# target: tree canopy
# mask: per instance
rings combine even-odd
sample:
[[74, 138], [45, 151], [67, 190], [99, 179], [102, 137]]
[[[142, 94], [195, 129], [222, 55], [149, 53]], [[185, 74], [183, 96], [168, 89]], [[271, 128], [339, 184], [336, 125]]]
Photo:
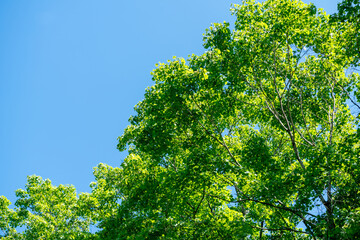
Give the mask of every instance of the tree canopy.
[[[119, 168], [101, 164], [94, 169], [95, 182], [91, 184], [92, 192], [77, 195], [73, 186], [52, 186], [50, 181], [34, 176], [29, 177], [25, 190], [17, 190], [16, 210], [9, 209], [10, 202], [4, 197], [0, 198], [0, 229], [4, 232], [3, 239], [355, 239], [360, 237], [360, 140], [359, 119], [360, 79], [357, 68], [359, 64], [359, 1], [345, 1], [339, 5], [339, 12], [331, 16], [314, 6], [297, 0], [268, 0], [261, 3], [251, 0], [247, 0], [240, 4], [234, 4], [231, 11], [236, 18], [234, 26], [226, 22], [213, 24], [204, 35], [205, 54], [192, 55], [187, 59], [177, 58], [158, 64], [151, 74], [155, 85], [146, 89], [145, 98], [135, 106], [136, 114], [130, 118], [130, 124], [119, 138], [118, 150], [130, 152]], [[96, 223], [99, 231], [91, 233], [88, 227]], [[15, 232], [18, 226], [26, 226], [22, 233]]]

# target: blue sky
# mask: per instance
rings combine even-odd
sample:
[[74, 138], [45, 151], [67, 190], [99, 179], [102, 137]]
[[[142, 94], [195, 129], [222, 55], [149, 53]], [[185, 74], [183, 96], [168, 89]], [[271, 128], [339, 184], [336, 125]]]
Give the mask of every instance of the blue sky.
[[[53, 184], [73, 184], [79, 192], [90, 191], [89, 184], [93, 179], [92, 168], [101, 162], [114, 166], [119, 166], [126, 153], [121, 153], [116, 149], [117, 137], [121, 135], [133, 110], [134, 105], [143, 99], [145, 87], [152, 85], [150, 72], [158, 62], [163, 62], [175, 56], [186, 57], [192, 53], [200, 54], [204, 51], [202, 47], [202, 35], [212, 22], [234, 21], [229, 10], [231, 3], [237, 3], [241, 1], [215, 0], [150, 1], [94, 0], [38, 0], [34, 1], [22, 0], [1, 0], [0, 6], [0, 194], [15, 202], [15, 189], [24, 187], [27, 175], [35, 174], [52, 180]], [[315, 5], [324, 9], [329, 13], [336, 11], [337, 0], [314, 0]]]

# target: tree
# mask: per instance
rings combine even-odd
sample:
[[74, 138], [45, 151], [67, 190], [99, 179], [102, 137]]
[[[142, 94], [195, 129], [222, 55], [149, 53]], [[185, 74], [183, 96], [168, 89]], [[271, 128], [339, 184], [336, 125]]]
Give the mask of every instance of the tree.
[[[94, 170], [95, 182], [91, 184], [92, 192], [77, 196], [72, 186], [52, 187], [49, 180], [44, 181], [38, 177], [30, 177], [26, 189], [18, 191], [17, 209], [9, 210], [10, 201], [0, 198], [0, 227], [5, 233], [5, 240], [17, 235], [18, 239], [59, 239], [63, 238], [118, 239], [356, 239], [360, 237], [360, 139], [359, 120], [360, 78], [356, 71], [359, 61], [359, 55], [353, 40], [358, 33], [354, 24], [359, 21], [352, 17], [342, 19], [342, 12], [331, 17], [311, 4], [305, 4], [298, 0], [267, 0], [262, 3], [246, 0], [240, 5], [233, 5], [232, 14], [236, 16], [235, 26], [231, 28], [229, 23], [213, 24], [204, 35], [205, 54], [193, 55], [186, 60], [181, 58], [158, 64], [152, 74], [155, 85], [146, 90], [145, 99], [135, 106], [136, 114], [130, 118], [130, 124], [119, 139], [118, 150], [129, 150], [129, 155], [117, 169], [100, 163]], [[88, 226], [95, 222], [100, 231], [93, 234], [89, 233]], [[16, 233], [14, 229], [24, 223], [27, 229], [22, 233]]]
[[[8, 210], [10, 203], [5, 197], [0, 197], [0, 228], [4, 234], [1, 239], [50, 239], [93, 239], [92, 235], [89, 231], [89, 226], [92, 222], [90, 218], [83, 212], [80, 206], [84, 203], [80, 194], [80, 201], [73, 186], [69, 186], [59, 185], [58, 187], [52, 186], [50, 180], [44, 180], [40, 177], [36, 176], [29, 176], [25, 190], [20, 189], [15, 192], [18, 199], [15, 204], [17, 210]], [[22, 233], [17, 233], [16, 228], [22, 226], [26, 227]]]
[[118, 148], [123, 151], [127, 146], [130, 154], [120, 168], [119, 188], [122, 194], [122, 201], [117, 215], [110, 222], [122, 222], [117, 236], [124, 234], [130, 239], [142, 238], [177, 239], [217, 239], [266, 238], [353, 239], [359, 236], [359, 218], [360, 202], [358, 197], [360, 177], [358, 169], [360, 138], [358, 113], [360, 109], [358, 103], [359, 75], [355, 73], [346, 74], [346, 70], [356, 63], [356, 56], [347, 50], [354, 32], [351, 23], [346, 21], [331, 23], [328, 15], [311, 4], [307, 5], [299, 1], [268, 0], [262, 3], [247, 0], [241, 5], [234, 5], [233, 13], [237, 18], [233, 32], [227, 23], [213, 25], [206, 33], [204, 39], [207, 52], [200, 56], [193, 55], [187, 60], [176, 58], [158, 66], [152, 73], [155, 85], [147, 89], [144, 100], [135, 107], [136, 115], [130, 118], [131, 124], [120, 138]]

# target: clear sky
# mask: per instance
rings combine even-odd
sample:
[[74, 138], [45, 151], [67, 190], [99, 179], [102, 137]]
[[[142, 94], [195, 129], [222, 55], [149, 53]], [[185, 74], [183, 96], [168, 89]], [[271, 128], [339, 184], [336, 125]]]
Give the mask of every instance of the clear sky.
[[[204, 51], [202, 47], [202, 35], [211, 23], [227, 21], [232, 23], [234, 19], [230, 14], [230, 5], [241, 1], [217, 0], [158, 0], [152, 1], [96, 0], [38, 0], [34, 1], [22, 0], [1, 0], [0, 6], [0, 194], [15, 202], [15, 190], [24, 187], [27, 175], [35, 174], [52, 180], [53, 184], [73, 184], [79, 192], [90, 191], [89, 184], [93, 179], [92, 168], [101, 162], [118, 167], [127, 153], [121, 153], [116, 149], [117, 137], [121, 135], [133, 110], [134, 105], [143, 99], [145, 87], [152, 85], [150, 72], [158, 62], [163, 62], [175, 56], [186, 58], [190, 53], [200, 54]], [[314, 4], [329, 13], [336, 11], [337, 0], [312, 0]]]

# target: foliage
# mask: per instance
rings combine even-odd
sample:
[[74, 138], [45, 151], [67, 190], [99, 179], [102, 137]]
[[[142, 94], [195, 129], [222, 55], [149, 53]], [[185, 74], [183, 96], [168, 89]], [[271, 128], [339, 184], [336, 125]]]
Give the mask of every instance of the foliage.
[[[38, 177], [30, 177], [25, 190], [19, 190], [15, 210], [8, 209], [9, 201], [4, 198], [0, 199], [0, 227], [5, 233], [5, 240], [15, 236], [19, 239], [75, 239], [79, 238], [108, 239], [355, 239], [360, 237], [360, 170], [360, 138], [359, 121], [360, 77], [355, 70], [359, 62], [358, 46], [353, 44], [354, 36], [358, 41], [357, 20], [350, 11], [340, 9], [338, 15], [330, 16], [313, 5], [296, 0], [268, 0], [261, 3], [249, 0], [233, 6], [232, 13], [237, 19], [232, 29], [229, 23], [213, 24], [204, 35], [205, 54], [193, 55], [186, 60], [181, 58], [158, 64], [152, 75], [155, 85], [146, 89], [145, 98], [135, 106], [136, 114], [130, 118], [130, 124], [119, 139], [118, 150], [128, 150], [129, 154], [118, 169], [100, 163], [94, 170], [95, 182], [91, 184], [92, 192], [77, 196], [72, 186], [53, 187], [48, 180], [44, 181]], [[91, 223], [98, 223], [99, 232], [91, 234], [88, 228]], [[26, 226], [24, 233], [16, 233], [15, 228], [22, 225]]]
[[358, 22], [360, 17], [360, 1], [358, 0], [344, 0], [344, 1], [338, 4], [338, 12], [333, 15], [333, 17], [334, 17], [341, 21], [345, 21]]
[[345, 48], [348, 55], [355, 55], [355, 66], [360, 60], [360, 0], [344, 0], [338, 4], [338, 12], [332, 15], [332, 21], [336, 23], [339, 22], [346, 22], [350, 24], [349, 31], [348, 30], [349, 38], [353, 40], [348, 42], [348, 46]]
[[[90, 239], [89, 227], [91, 220], [84, 214], [79, 206], [79, 199], [77, 198], [75, 188], [72, 186], [59, 185], [58, 187], [52, 186], [50, 180], [44, 180], [40, 177], [36, 176], [29, 176], [25, 190], [20, 189], [15, 192], [18, 199], [15, 203], [16, 209], [11, 211], [6, 208], [11, 204], [5, 197], [1, 197], [1, 209], [0, 228], [4, 233], [3, 239], [80, 239]], [[17, 233], [16, 228], [22, 226], [26, 227], [22, 233]]]
[[[341, 22], [331, 23], [329, 16], [311, 4], [307, 5], [299, 1], [272, 0], [261, 3], [246, 1], [241, 5], [234, 5], [233, 13], [236, 17], [235, 30], [231, 30], [228, 23], [214, 24], [206, 33], [204, 37], [207, 52], [200, 56], [193, 55], [187, 60], [176, 58], [166, 64], [162, 63], [152, 73], [155, 85], [147, 89], [144, 100], [135, 107], [137, 114], [130, 119], [131, 124], [119, 139], [119, 150], [127, 148], [131, 154], [122, 166], [124, 173], [122, 179], [129, 179], [130, 186], [125, 185], [123, 205], [127, 215], [126, 224], [135, 221], [134, 226], [123, 224], [133, 230], [126, 233], [129, 239], [141, 238], [190, 239], [206, 238], [221, 239], [227, 238], [240, 239], [249, 236], [253, 238], [305, 238], [352, 239], [357, 235], [359, 223], [356, 212], [358, 207], [359, 176], [356, 167], [359, 163], [359, 141], [358, 120], [354, 113], [360, 109], [350, 109], [348, 101], [357, 102], [352, 93], [358, 96], [359, 77], [356, 73], [346, 74], [345, 70], [355, 63], [355, 57], [346, 51], [353, 32], [351, 22]], [[125, 219], [123, 211], [119, 211], [118, 218]]]

